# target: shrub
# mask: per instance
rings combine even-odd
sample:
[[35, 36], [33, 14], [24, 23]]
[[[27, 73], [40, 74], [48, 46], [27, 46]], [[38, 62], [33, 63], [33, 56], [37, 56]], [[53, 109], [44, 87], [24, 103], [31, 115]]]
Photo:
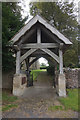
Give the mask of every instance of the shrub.
[[41, 66], [40, 69], [47, 69], [47, 66]]
[[54, 75], [55, 73], [55, 67], [53, 66], [48, 66], [47, 69], [47, 73], [51, 75]]

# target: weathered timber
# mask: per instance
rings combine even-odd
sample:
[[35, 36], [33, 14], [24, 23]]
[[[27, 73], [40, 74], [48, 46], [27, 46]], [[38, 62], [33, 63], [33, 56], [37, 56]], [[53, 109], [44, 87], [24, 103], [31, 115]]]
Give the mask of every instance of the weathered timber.
[[48, 49], [40, 49], [45, 52], [53, 58], [59, 63], [59, 57], [51, 51]]
[[25, 59], [27, 70], [27, 87], [29, 87], [30, 81], [30, 73], [29, 66], [29, 62], [30, 58], [28, 57], [29, 58]]
[[60, 67], [59, 65], [60, 74], [63, 74], [63, 56], [62, 51], [63, 50], [59, 49], [59, 61], [60, 65], [59, 63]]
[[41, 57], [36, 57], [36, 58], [32, 60], [29, 64], [29, 67], [40, 58]]
[[40, 28], [37, 28], [37, 43], [41, 43], [41, 32]]
[[16, 58], [16, 74], [20, 74], [20, 51], [17, 51]]
[[50, 56], [40, 56], [38, 57], [37, 57], [34, 59], [29, 63], [29, 68], [33, 63], [34, 65], [34, 61], [35, 62], [41, 57], [43, 57], [47, 60], [52, 64], [53, 64], [53, 61], [48, 57]]
[[31, 54], [37, 50], [38, 49], [30, 49], [29, 51], [24, 54], [24, 55], [20, 57], [20, 63], [25, 59]]
[[43, 25], [44, 25], [46, 29], [48, 29], [51, 33], [52, 31], [52, 34], [56, 35], [63, 43], [71, 45], [72, 43], [68, 40], [70, 39], [68, 39], [55, 28], [48, 23], [46, 23], [48, 22], [41, 17], [42, 16], [37, 15], [27, 23], [23, 28], [24, 29], [22, 29], [10, 40], [14, 43], [13, 44], [19, 40], [21, 36], [23, 36], [29, 29], [30, 31], [30, 28], [38, 22]]
[[22, 45], [21, 49], [25, 49], [34, 48], [38, 48], [36, 49], [41, 48], [57, 48], [59, 45], [56, 43], [41, 43], [35, 44], [37, 43], [32, 43], [30, 44], [22, 44]]

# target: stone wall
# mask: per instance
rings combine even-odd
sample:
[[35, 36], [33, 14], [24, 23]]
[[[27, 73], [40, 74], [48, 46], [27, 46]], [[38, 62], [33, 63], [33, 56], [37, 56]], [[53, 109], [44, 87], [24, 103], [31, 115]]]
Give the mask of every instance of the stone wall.
[[80, 89], [80, 69], [79, 68], [73, 69], [69, 69], [71, 68], [67, 69], [64, 69], [64, 71], [66, 79], [66, 84], [67, 88], [78, 88], [79, 87]]
[[27, 78], [25, 74], [15, 74], [13, 80], [13, 95], [20, 96], [23, 94], [26, 89], [27, 83]]

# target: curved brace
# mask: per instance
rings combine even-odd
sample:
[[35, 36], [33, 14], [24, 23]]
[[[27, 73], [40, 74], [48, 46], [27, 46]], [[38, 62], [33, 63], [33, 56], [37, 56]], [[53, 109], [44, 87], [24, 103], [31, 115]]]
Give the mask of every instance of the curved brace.
[[[34, 61], [35, 63], [40, 57], [36, 58], [29, 64], [30, 67], [33, 63], [34, 65]], [[53, 63], [48, 57], [42, 56], [44, 58], [52, 63]]]
[[38, 49], [30, 49], [29, 51], [24, 54], [24, 55], [20, 57], [20, 63], [30, 55]]
[[[59, 63], [59, 57], [51, 51], [48, 49], [40, 49], [49, 55], [53, 58]], [[24, 54], [24, 55], [20, 57], [20, 63], [30, 55], [38, 49], [30, 49], [29, 51]]]
[[40, 58], [41, 57], [36, 57], [36, 58], [32, 60], [29, 64], [29, 67]]
[[53, 58], [59, 63], [59, 57], [51, 51], [48, 49], [40, 49], [49, 55]]

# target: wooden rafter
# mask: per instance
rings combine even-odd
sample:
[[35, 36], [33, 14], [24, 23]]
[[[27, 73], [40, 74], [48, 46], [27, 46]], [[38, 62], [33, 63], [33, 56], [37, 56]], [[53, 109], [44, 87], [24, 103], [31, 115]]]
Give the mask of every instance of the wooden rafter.
[[49, 55], [53, 58], [59, 63], [59, 57], [51, 51], [48, 49], [40, 49]]
[[30, 49], [29, 51], [24, 54], [24, 55], [20, 57], [20, 63], [24, 60], [31, 54], [37, 50], [38, 49]]
[[37, 15], [31, 20], [19, 31], [11, 40], [13, 43], [14, 45], [16, 41], [17, 42], [23, 35], [24, 37], [24, 35], [27, 31], [31, 29], [31, 27], [37, 23], [38, 22], [43, 25], [44, 25], [46, 29], [48, 29], [51, 33], [55, 35], [64, 43], [69, 45], [73, 44], [68, 40], [70, 39], [68, 39], [61, 33], [55, 28], [48, 23], [46, 23], [48, 22], [41, 17], [42, 16]]
[[36, 58], [32, 60], [29, 64], [29, 67], [40, 58], [41, 57], [36, 57]]

